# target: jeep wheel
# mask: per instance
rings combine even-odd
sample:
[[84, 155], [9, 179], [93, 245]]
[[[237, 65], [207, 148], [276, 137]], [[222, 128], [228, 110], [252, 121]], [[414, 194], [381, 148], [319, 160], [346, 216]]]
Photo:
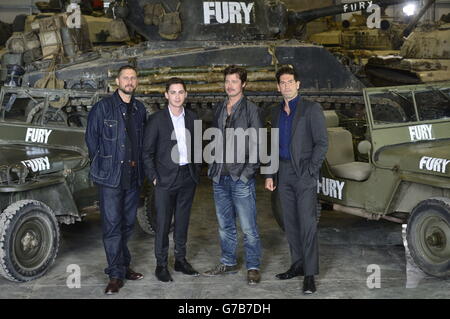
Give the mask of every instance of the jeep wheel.
[[0, 216], [0, 274], [8, 280], [22, 282], [31, 281], [44, 275], [53, 263], [56, 257], [59, 245], [59, 228], [58, 223], [51, 209], [43, 203], [33, 200], [21, 200], [7, 207]]
[[[137, 217], [138, 222], [143, 231], [148, 234], [153, 235], [155, 234], [156, 224], [156, 213], [154, 193], [154, 188], [153, 184], [148, 184], [146, 193], [145, 197], [144, 208], [138, 210]], [[173, 231], [174, 227], [173, 221], [169, 231]]]
[[450, 276], [450, 199], [446, 198], [432, 198], [420, 202], [413, 210], [409, 219], [407, 230], [407, 240], [409, 249], [412, 257], [416, 264], [426, 273], [433, 276], [442, 277]]

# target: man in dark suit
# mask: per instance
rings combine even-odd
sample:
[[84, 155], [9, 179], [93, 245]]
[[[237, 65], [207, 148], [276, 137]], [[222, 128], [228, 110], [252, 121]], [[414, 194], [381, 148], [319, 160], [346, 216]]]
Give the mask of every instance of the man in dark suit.
[[277, 174], [267, 176], [265, 183], [266, 189], [273, 191], [276, 187], [274, 179], [278, 179], [278, 191], [280, 198], [286, 234], [290, 249], [292, 264], [289, 270], [275, 276], [282, 280], [288, 279], [304, 274], [303, 291], [306, 295], [316, 292], [314, 277], [319, 271], [316, 211], [317, 199], [317, 183], [322, 163], [326, 155], [328, 143], [325, 119], [321, 106], [317, 103], [308, 101], [300, 97], [298, 93], [300, 82], [297, 74], [293, 68], [288, 65], [279, 69], [276, 75], [278, 88], [284, 99], [280, 106], [273, 109], [272, 116], [272, 128], [279, 128], [279, 169]]
[[135, 272], [130, 268], [131, 257], [127, 244], [130, 237], [135, 223], [141, 185], [144, 178], [144, 171], [142, 163], [142, 138], [146, 115], [146, 111], [144, 105], [132, 96], [138, 84], [136, 68], [127, 64], [119, 69], [116, 81], [118, 88], [113, 95], [105, 98], [95, 104], [89, 113], [85, 139], [91, 160], [90, 171], [90, 178], [98, 186], [102, 221], [103, 241], [108, 264], [105, 273], [109, 275], [110, 280], [105, 290], [106, 295], [116, 294], [124, 284], [124, 279], [137, 280], [144, 278], [142, 274]]
[[185, 83], [180, 78], [171, 78], [166, 85], [165, 97], [168, 101], [167, 108], [151, 115], [147, 123], [144, 137], [143, 156], [146, 176], [155, 186], [156, 225], [155, 252], [157, 263], [155, 274], [158, 280], [165, 282], [173, 280], [168, 269], [169, 230], [174, 216], [174, 231], [173, 235], [175, 246], [175, 262], [174, 269], [187, 275], [196, 276], [200, 274], [186, 261], [186, 245], [190, 213], [196, 187], [199, 180], [199, 164], [193, 164], [194, 144], [191, 139], [194, 135], [194, 121], [199, 118], [195, 113], [183, 107], [187, 94]]

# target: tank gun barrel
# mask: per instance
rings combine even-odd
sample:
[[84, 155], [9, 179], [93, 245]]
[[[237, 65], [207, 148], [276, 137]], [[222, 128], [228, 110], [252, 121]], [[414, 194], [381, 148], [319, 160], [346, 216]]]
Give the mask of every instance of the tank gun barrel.
[[435, 1], [436, 0], [428, 0], [426, 4], [425, 4], [414, 18], [414, 19], [410, 21], [410, 22], [404, 30], [403, 29], [402, 35], [403, 37], [407, 37], [412, 31], [416, 26], [418, 22], [422, 17], [425, 13]]
[[297, 24], [306, 23], [321, 17], [330, 16], [346, 13], [354, 12], [363, 10], [364, 12], [371, 4], [376, 4], [381, 7], [386, 7], [392, 5], [396, 5], [407, 1], [405, 0], [380, 0], [376, 1], [374, 0], [372, 1], [359, 1], [350, 3], [346, 3], [320, 8], [297, 12], [289, 11], [289, 15], [288, 18], [289, 24]]

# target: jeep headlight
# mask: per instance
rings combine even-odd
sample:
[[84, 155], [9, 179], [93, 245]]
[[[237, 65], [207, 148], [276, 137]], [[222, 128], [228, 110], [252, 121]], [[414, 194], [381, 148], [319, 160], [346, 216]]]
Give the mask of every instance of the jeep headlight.
[[24, 184], [29, 174], [29, 170], [27, 166], [22, 163], [18, 164], [15, 164], [7, 166], [7, 165], [0, 166], [0, 181], [1, 183], [5, 183], [9, 185], [12, 184]]

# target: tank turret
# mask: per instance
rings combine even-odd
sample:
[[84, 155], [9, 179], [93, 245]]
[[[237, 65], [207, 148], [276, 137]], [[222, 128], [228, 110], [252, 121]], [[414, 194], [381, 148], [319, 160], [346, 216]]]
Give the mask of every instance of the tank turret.
[[[365, 68], [371, 83], [378, 86], [391, 85], [415, 84], [444, 81], [450, 80], [450, 37], [450, 23], [446, 21], [446, 16], [443, 16], [441, 20], [435, 23], [427, 23], [418, 27], [411, 33], [412, 28], [417, 24], [418, 18], [412, 21], [402, 33], [407, 35], [398, 55], [377, 56], [370, 58]], [[431, 0], [424, 7], [420, 15], [423, 14], [433, 1]]]

